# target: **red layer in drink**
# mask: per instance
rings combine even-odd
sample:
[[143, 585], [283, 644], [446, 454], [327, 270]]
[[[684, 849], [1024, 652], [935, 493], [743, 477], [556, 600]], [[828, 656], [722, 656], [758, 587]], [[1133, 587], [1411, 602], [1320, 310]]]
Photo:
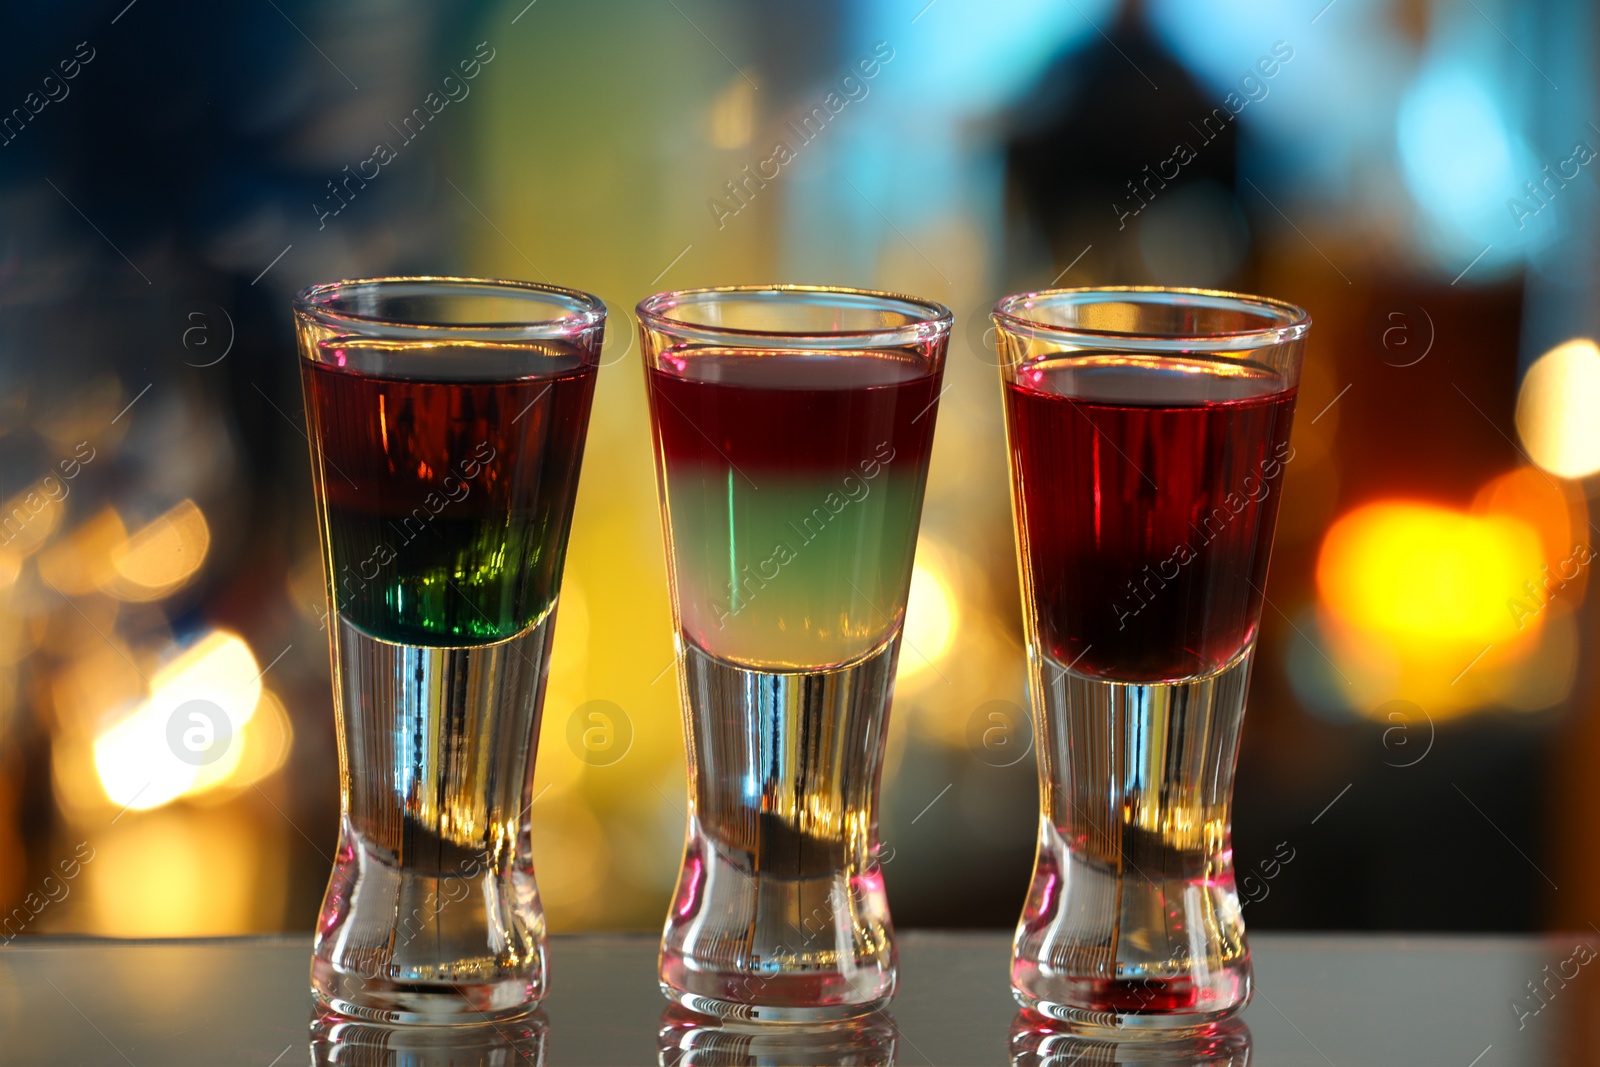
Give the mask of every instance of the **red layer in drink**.
[[1249, 644], [1259, 620], [1284, 466], [1292, 457], [1288, 443], [1295, 393], [1272, 371], [1246, 364], [1114, 355], [1046, 360], [1025, 368], [1007, 388], [1007, 410], [1023, 565], [1044, 653], [1073, 671], [1117, 681], [1152, 682], [1199, 676], [1222, 667]]

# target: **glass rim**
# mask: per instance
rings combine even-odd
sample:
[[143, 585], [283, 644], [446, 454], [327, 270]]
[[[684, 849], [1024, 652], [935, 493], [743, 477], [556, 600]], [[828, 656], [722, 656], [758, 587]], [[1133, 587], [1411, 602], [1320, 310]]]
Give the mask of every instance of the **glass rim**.
[[[603, 323], [608, 312], [604, 301], [590, 293], [565, 287], [522, 280], [426, 275], [398, 275], [338, 280], [310, 285], [292, 297], [292, 308], [297, 315], [329, 327], [406, 336], [431, 336], [514, 340], [570, 338]], [[403, 295], [442, 297], [495, 297], [515, 301], [540, 299], [570, 308], [565, 314], [530, 318], [524, 321], [468, 322], [407, 321], [390, 316], [363, 313], [334, 306], [334, 300], [360, 288]], [[416, 291], [407, 295], [407, 287]]]
[[[811, 340], [822, 344], [848, 340], [875, 347], [925, 342], [951, 333], [955, 314], [942, 303], [891, 291], [824, 285], [776, 283], [702, 287], [658, 292], [638, 302], [635, 311], [643, 325], [689, 339], [711, 343], [730, 339], [746, 344], [754, 340], [769, 339], [791, 344]], [[802, 299], [809, 297], [842, 297], [858, 302], [861, 307], [897, 311], [912, 320], [899, 326], [854, 330], [757, 330], [689, 322], [672, 316], [671, 311], [690, 303], [713, 303], [717, 298], [759, 296]]]
[[[1102, 346], [1109, 342], [1161, 350], [1243, 351], [1299, 340], [1305, 336], [1313, 322], [1309, 313], [1296, 305], [1278, 299], [1221, 290], [1154, 286], [1090, 286], [1047, 289], [1008, 295], [997, 302], [990, 315], [996, 324], [1016, 332], [1035, 334], [1065, 341], [1082, 340], [1086, 347]], [[1147, 333], [1056, 324], [1018, 313], [1022, 306], [1041, 302], [1056, 306], [1119, 302], [1147, 305], [1190, 306], [1241, 312], [1261, 317], [1267, 324], [1249, 329], [1185, 334]]]

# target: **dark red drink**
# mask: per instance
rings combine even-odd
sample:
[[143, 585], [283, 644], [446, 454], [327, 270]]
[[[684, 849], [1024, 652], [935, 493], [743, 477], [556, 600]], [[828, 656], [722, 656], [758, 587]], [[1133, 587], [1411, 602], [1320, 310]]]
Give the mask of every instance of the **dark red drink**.
[[1160, 682], [1204, 675], [1224, 666], [1248, 645], [1258, 623], [1288, 445], [1295, 390], [1269, 369], [1243, 363], [1101, 355], [1090, 358], [1060, 358], [1029, 364], [1006, 389], [1023, 565], [1030, 574], [1041, 650], [1075, 672], [1117, 681]]

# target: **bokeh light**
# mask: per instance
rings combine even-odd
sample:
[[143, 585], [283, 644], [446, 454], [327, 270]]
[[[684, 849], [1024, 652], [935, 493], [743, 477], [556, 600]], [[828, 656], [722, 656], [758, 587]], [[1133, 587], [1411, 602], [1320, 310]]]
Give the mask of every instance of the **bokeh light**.
[[[113, 804], [136, 811], [162, 806], [187, 793], [204, 791], [227, 779], [239, 764], [245, 741], [241, 733], [262, 699], [261, 670], [248, 645], [234, 633], [214, 632], [181, 653], [152, 677], [149, 698], [102, 733], [94, 742], [94, 763], [102, 787]], [[173, 747], [171, 722], [193, 702], [204, 702], [197, 721], [181, 720], [178, 734], [191, 729], [209, 733], [223, 751], [201, 763], [182, 759]], [[206, 721], [213, 708], [227, 719], [226, 723]], [[225, 737], [232, 737], [225, 747], [219, 743]]]
[[1482, 643], [1508, 639], [1518, 632], [1517, 620], [1506, 608], [1506, 601], [1522, 593], [1523, 583], [1537, 577], [1546, 559], [1537, 532], [1525, 522], [1497, 515], [1476, 516], [1420, 502], [1385, 502], [1366, 505], [1340, 518], [1327, 532], [1317, 567], [1317, 583], [1323, 600], [1339, 617], [1356, 626], [1406, 642]]
[[132, 534], [112, 551], [110, 561], [115, 573], [107, 587], [118, 598], [133, 601], [155, 600], [171, 594], [194, 576], [204, 562], [210, 543], [210, 531], [203, 514], [193, 501], [187, 499]]
[[902, 681], [909, 681], [936, 667], [951, 649], [958, 621], [958, 608], [945, 562], [936, 548], [930, 549], [926, 541], [919, 548], [918, 559], [913, 571], [906, 609], [904, 633], [897, 678]]
[[[1489, 72], [1479, 65], [1451, 58], [1426, 65], [1400, 105], [1396, 133], [1401, 173], [1430, 233], [1441, 245], [1471, 255], [1486, 243], [1499, 247], [1486, 250], [1486, 268], [1512, 260], [1519, 241], [1518, 231], [1507, 223], [1506, 197], [1517, 191], [1521, 175], [1538, 171], [1525, 144], [1510, 129], [1502, 98], [1494, 91]], [[1521, 235], [1525, 241], [1533, 230]]]
[[1291, 649], [1287, 667], [1296, 692], [1320, 714], [1373, 714], [1395, 697], [1414, 701], [1442, 719], [1495, 707], [1528, 713], [1557, 705], [1569, 696], [1576, 677], [1576, 631], [1571, 612], [1581, 603], [1587, 578], [1586, 507], [1583, 498], [1535, 467], [1521, 466], [1490, 479], [1476, 494], [1469, 511], [1415, 500], [1376, 501], [1343, 514], [1326, 532], [1317, 564], [1318, 609], [1302, 623], [1319, 640]]
[[80, 877], [86, 890], [84, 925], [89, 932], [127, 937], [172, 937], [215, 936], [249, 932], [266, 915], [282, 912], [284, 883], [274, 873], [286, 857], [285, 836], [277, 826], [264, 832], [247, 812], [230, 808], [169, 809], [120, 820], [110, 831], [95, 835], [93, 859], [84, 864]]
[[1518, 433], [1530, 458], [1543, 469], [1564, 478], [1584, 478], [1600, 470], [1600, 349], [1592, 340], [1581, 338], [1565, 342], [1540, 356], [1527, 370], [1518, 393], [1515, 416]]

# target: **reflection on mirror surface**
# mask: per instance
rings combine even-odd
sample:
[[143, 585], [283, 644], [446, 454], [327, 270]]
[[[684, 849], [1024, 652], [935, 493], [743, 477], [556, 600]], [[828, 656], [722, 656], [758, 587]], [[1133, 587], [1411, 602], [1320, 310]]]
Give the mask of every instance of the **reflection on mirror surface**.
[[892, 1019], [882, 1013], [846, 1024], [827, 1026], [784, 1025], [772, 1026], [730, 1024], [671, 1005], [662, 1013], [658, 1035], [659, 1063], [664, 1067], [787, 1067], [801, 1063], [818, 1067], [886, 1067], [895, 1063], [897, 1031]]
[[1251, 1062], [1251, 1033], [1241, 1020], [1232, 1019], [1187, 1035], [1154, 1036], [1147, 1032], [1123, 1037], [1110, 1032], [1093, 1032], [1056, 1022], [1031, 1011], [1021, 1010], [1013, 1020], [1009, 1041], [1012, 1067], [1077, 1067], [1092, 1064], [1096, 1067], [1121, 1067], [1125, 1065], [1163, 1065], [1167, 1067], [1246, 1067]]
[[548, 1024], [543, 1011], [516, 1019], [494, 1023], [445, 1026], [394, 1026], [348, 1019], [331, 1013], [313, 1013], [310, 1040], [311, 1062], [316, 1067], [333, 1064], [342, 1067], [459, 1067], [470, 1064], [480, 1067], [545, 1067]]

